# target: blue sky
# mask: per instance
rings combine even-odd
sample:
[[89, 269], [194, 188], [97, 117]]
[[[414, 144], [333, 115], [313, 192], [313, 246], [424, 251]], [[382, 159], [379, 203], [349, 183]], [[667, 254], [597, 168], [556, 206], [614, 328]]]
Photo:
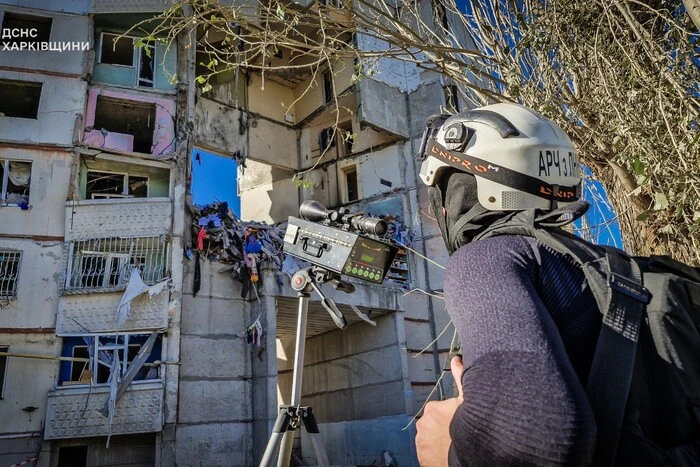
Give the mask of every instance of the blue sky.
[[192, 185], [193, 201], [195, 205], [205, 205], [217, 201], [227, 201], [234, 214], [239, 217], [241, 211], [240, 198], [237, 193], [237, 164], [233, 159], [208, 152], [199, 148], [194, 148], [192, 155]]

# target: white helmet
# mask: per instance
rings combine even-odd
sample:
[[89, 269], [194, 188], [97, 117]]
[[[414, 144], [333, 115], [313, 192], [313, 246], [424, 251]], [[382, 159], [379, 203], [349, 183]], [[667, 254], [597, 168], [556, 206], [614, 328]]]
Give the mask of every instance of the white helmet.
[[524, 210], [534, 208], [549, 210], [578, 200], [580, 193], [580, 173], [577, 152], [568, 136], [554, 122], [531, 110], [517, 104], [499, 103], [460, 113], [453, 116], [442, 115], [428, 118], [419, 157], [424, 158], [420, 173], [421, 178], [426, 185], [435, 187], [444, 168], [452, 167], [474, 175], [477, 183], [478, 202], [487, 210], [504, 211]]

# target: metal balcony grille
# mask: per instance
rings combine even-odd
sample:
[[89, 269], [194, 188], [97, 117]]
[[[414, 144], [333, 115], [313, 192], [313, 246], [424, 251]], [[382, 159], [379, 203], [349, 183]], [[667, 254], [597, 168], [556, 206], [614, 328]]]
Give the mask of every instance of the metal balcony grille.
[[124, 288], [129, 279], [133, 268], [137, 268], [145, 283], [152, 285], [166, 278], [167, 264], [167, 252], [168, 246], [165, 236], [158, 237], [110, 238], [94, 239], [75, 241], [69, 244], [66, 290], [75, 291], [107, 290]]
[[7, 298], [12, 298], [16, 296], [17, 290], [17, 286], [21, 257], [21, 251], [4, 250], [0, 249], [0, 297]]

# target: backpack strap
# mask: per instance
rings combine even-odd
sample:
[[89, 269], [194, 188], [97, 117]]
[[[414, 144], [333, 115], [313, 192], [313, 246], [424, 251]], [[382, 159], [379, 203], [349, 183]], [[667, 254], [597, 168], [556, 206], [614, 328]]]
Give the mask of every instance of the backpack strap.
[[[643, 285], [642, 276], [638, 263], [619, 250], [608, 247], [605, 257], [598, 261], [599, 264], [587, 263], [583, 268], [592, 290], [595, 296], [607, 296], [607, 307], [600, 307], [604, 314], [598, 341], [588, 379], [587, 392], [596, 417], [598, 430], [596, 452], [593, 465], [608, 466], [614, 465], [619, 438], [632, 380], [642, 319], [651, 297], [649, 292]], [[605, 290], [601, 290], [601, 271], [605, 274]], [[607, 268], [598, 268], [606, 263]]]

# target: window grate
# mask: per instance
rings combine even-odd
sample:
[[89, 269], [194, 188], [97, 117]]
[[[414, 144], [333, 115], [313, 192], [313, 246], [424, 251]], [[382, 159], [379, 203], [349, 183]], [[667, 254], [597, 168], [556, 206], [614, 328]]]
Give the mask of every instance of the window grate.
[[145, 284], [153, 285], [166, 277], [167, 263], [167, 242], [165, 236], [158, 237], [144, 237], [122, 238], [117, 237], [76, 241], [70, 243], [66, 290], [73, 291], [104, 290], [124, 288], [129, 279], [133, 268], [137, 268]]
[[16, 297], [21, 257], [21, 252], [8, 250], [0, 250], [0, 297], [7, 298], [12, 298]]

